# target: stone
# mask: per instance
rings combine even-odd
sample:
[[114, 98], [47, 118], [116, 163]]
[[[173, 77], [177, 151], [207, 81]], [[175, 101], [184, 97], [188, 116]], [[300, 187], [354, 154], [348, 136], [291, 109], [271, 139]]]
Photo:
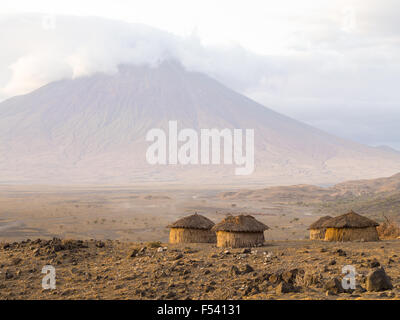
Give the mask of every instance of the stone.
[[293, 270], [288, 270], [283, 272], [281, 277], [283, 278], [281, 279], [287, 283], [291, 283], [293, 284], [299, 271], [298, 269], [291, 269]]
[[174, 258], [174, 260], [178, 260], [183, 258], [183, 254], [177, 254]]
[[319, 284], [322, 278], [322, 275], [319, 273], [309, 272], [307, 272], [304, 274], [303, 281], [304, 286], [308, 287], [313, 286]]
[[244, 268], [241, 272], [243, 274], [245, 274], [253, 272], [255, 270], [248, 264], [246, 264]]
[[369, 262], [368, 266], [371, 268], [376, 268], [381, 266], [379, 262], [375, 257], [373, 260]]
[[136, 257], [138, 255], [139, 251], [138, 249], [133, 249], [130, 255], [131, 258]]
[[287, 293], [295, 292], [295, 289], [293, 285], [289, 283], [283, 282], [281, 282], [276, 288], [276, 294], [279, 295]]
[[393, 289], [393, 286], [390, 279], [383, 268], [379, 268], [377, 269], [372, 271], [367, 275], [366, 282], [366, 287], [367, 291], [376, 291], [374, 292], [381, 291], [389, 290]]
[[341, 249], [338, 249], [334, 252], [336, 253], [340, 256], [346, 256], [347, 255], [346, 252]]
[[275, 273], [270, 275], [268, 280], [270, 281], [268, 282], [274, 283], [278, 283], [282, 281], [282, 278], [281, 273]]
[[341, 284], [341, 281], [336, 278], [335, 278], [328, 280], [325, 284], [324, 289], [335, 294], [342, 293], [343, 293], [343, 288]]
[[235, 266], [232, 266], [230, 270], [230, 274], [235, 276], [240, 274], [240, 273], [239, 269]]

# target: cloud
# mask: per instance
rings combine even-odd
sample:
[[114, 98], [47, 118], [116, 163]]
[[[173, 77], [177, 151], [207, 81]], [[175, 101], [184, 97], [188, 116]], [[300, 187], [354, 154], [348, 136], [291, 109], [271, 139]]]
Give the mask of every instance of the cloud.
[[[164, 59], [177, 58], [187, 69], [207, 73], [233, 89], [243, 93], [269, 107], [343, 137], [369, 144], [389, 144], [400, 148], [400, 135], [397, 124], [400, 118], [398, 87], [400, 80], [400, 23], [397, 19], [400, 7], [397, 1], [388, 1], [388, 6], [373, 0], [344, 1], [341, 6], [334, 6], [329, 2], [325, 2], [315, 11], [319, 14], [292, 14], [289, 20], [297, 26], [295, 31], [291, 32], [285, 41], [285, 51], [257, 55], [238, 44], [204, 45], [202, 37], [195, 33], [185, 37], [179, 36], [146, 26], [92, 17], [54, 16], [31, 14], [0, 17], [1, 34], [0, 41], [7, 44], [0, 54], [0, 99], [29, 92], [49, 82], [65, 78], [74, 78], [99, 72], [114, 73], [119, 64], [148, 64], [154, 66]], [[269, 41], [262, 38], [258, 41]]]

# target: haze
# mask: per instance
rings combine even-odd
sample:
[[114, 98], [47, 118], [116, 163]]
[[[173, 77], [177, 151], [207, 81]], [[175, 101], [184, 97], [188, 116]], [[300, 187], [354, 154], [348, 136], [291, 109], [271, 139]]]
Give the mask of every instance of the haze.
[[[100, 71], [114, 73], [117, 65], [123, 63], [156, 63], [161, 59], [172, 56], [178, 59], [188, 68], [207, 73], [233, 89], [242, 93], [273, 109], [336, 135], [370, 145], [386, 145], [400, 149], [400, 111], [397, 84], [399, 80], [399, 26], [400, 4], [396, 1], [359, 0], [355, 1], [287, 1], [250, 1], [244, 6], [240, 2], [220, 1], [216, 4], [211, 1], [197, 3], [190, 1], [150, 1], [143, 3], [136, 1], [84, 1], [53, 2], [49, 1], [16, 1], [1, 4], [0, 11], [2, 15], [0, 40], [3, 45], [0, 61], [0, 100], [29, 92], [51, 81], [88, 75]], [[54, 28], [43, 28], [43, 21], [49, 17], [55, 17]], [[89, 15], [100, 18], [82, 18]]]

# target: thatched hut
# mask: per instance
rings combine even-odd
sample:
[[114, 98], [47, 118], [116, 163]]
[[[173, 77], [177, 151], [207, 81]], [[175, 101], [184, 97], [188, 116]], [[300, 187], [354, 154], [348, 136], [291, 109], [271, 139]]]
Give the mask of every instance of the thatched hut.
[[325, 241], [375, 241], [380, 240], [376, 228], [379, 224], [372, 220], [362, 216], [352, 211], [351, 212], [331, 219], [321, 225], [326, 228], [325, 237]]
[[310, 234], [310, 240], [324, 240], [325, 236], [326, 228], [321, 226], [333, 217], [329, 216], [323, 216], [309, 226]]
[[217, 235], [217, 247], [230, 247], [234, 248], [241, 247], [246, 247], [260, 245], [264, 244], [264, 231], [269, 229], [269, 227], [255, 219], [253, 216], [247, 215], [241, 215], [237, 216], [228, 216], [219, 223], [215, 225], [212, 229]]
[[215, 224], [209, 219], [203, 216], [196, 214], [185, 217], [168, 226], [170, 229], [169, 243], [216, 243], [216, 237], [215, 232], [211, 231], [211, 229]]

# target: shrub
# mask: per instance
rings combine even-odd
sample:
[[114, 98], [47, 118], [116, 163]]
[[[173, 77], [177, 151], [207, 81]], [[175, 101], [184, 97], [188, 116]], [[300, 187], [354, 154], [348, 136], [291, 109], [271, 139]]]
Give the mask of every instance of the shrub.
[[398, 224], [394, 221], [390, 220], [385, 217], [386, 221], [381, 224], [377, 227], [378, 234], [380, 239], [397, 239], [400, 235], [400, 228]]
[[150, 248], [157, 248], [161, 247], [161, 243], [160, 241], [157, 241], [153, 242], [149, 242], [148, 245]]

